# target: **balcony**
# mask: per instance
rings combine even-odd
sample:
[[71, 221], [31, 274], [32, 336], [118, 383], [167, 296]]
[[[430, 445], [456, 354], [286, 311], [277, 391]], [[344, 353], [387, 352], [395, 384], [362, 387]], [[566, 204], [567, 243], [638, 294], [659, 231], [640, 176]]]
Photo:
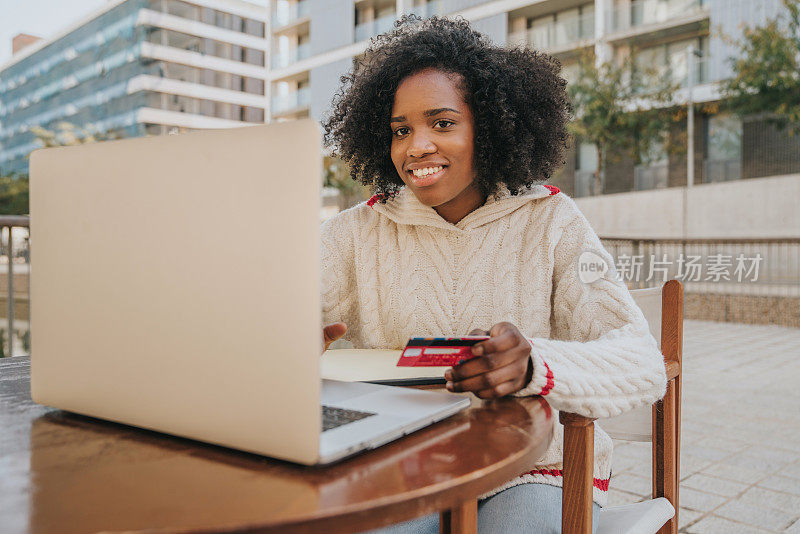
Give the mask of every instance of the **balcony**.
[[434, 0], [418, 6], [414, 6], [410, 13], [415, 14], [423, 18], [427, 18], [431, 17], [435, 15], [443, 15], [443, 8], [441, 0]]
[[310, 101], [310, 92], [309, 87], [305, 87], [286, 95], [275, 96], [272, 100], [272, 116], [289, 114], [307, 108]]
[[291, 3], [284, 0], [276, 2], [276, 8], [272, 15], [272, 28], [278, 28], [290, 25], [310, 14], [310, 0], [301, 0], [298, 2]]
[[[596, 186], [596, 182], [595, 171], [591, 170], [577, 170], [575, 173], [575, 191], [574, 195], [576, 198], [599, 195], [602, 193], [602, 184], [599, 191]], [[601, 174], [601, 183], [602, 181], [602, 172]]]
[[299, 61], [310, 57], [310, 43], [305, 43], [286, 53], [276, 53], [272, 58], [271, 64], [273, 69], [277, 69], [284, 68]]
[[735, 159], [707, 160], [703, 161], [703, 172], [702, 179], [704, 183], [719, 182], [742, 179], [742, 166], [740, 157]]
[[539, 25], [522, 32], [516, 32], [509, 37], [509, 42], [521, 43], [535, 50], [563, 50], [572, 48], [585, 41], [594, 39], [595, 33], [595, 26], [594, 13], [586, 13], [577, 17], [572, 17], [554, 21], [544, 25]]
[[634, 169], [634, 190], [638, 191], [643, 190], [649, 190], [665, 188], [668, 184], [668, 166], [665, 162], [664, 164], [656, 164], [647, 166], [643, 165], [637, 165]]
[[355, 30], [355, 42], [359, 42], [389, 31], [393, 26], [395, 19], [395, 15], [393, 14], [356, 25]]
[[678, 20], [700, 14], [704, 11], [704, 0], [633, 0], [627, 5], [622, 5], [614, 8], [608, 12], [608, 28], [611, 33], [618, 32], [666, 23], [673, 20]]

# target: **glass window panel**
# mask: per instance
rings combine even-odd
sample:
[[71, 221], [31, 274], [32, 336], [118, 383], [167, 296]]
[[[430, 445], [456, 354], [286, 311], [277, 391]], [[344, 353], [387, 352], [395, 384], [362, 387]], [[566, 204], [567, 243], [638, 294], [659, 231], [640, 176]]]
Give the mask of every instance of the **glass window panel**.
[[714, 160], [737, 160], [741, 157], [742, 137], [742, 123], [740, 119], [734, 116], [725, 114], [721, 114], [709, 117], [708, 122], [707, 155], [707, 159]]
[[589, 171], [593, 172], [597, 170], [598, 166], [598, 154], [596, 146], [590, 143], [580, 143], [578, 146], [578, 159], [577, 166], [580, 171]]

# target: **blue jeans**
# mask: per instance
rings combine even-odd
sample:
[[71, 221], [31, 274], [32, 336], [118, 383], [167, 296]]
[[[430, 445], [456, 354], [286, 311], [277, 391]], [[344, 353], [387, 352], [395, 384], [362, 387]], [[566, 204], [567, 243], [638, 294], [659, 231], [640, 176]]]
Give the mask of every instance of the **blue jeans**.
[[[543, 484], [522, 484], [505, 490], [489, 498], [479, 501], [478, 506], [478, 534], [484, 534], [559, 534], [561, 530], [561, 512], [562, 492], [561, 488]], [[439, 514], [433, 514], [369, 532], [373, 534], [438, 534]], [[593, 504], [593, 532], [597, 531], [597, 522], [600, 506]]]

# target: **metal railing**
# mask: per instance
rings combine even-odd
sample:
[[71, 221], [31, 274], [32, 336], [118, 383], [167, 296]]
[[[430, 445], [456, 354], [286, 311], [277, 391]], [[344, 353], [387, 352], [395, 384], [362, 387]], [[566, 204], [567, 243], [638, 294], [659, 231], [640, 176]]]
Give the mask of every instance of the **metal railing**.
[[730, 239], [637, 239], [602, 237], [601, 242], [614, 258], [616, 274], [632, 289], [657, 286], [670, 279], [678, 279], [683, 283], [687, 297], [687, 318], [729, 321], [758, 324], [769, 323], [800, 327], [800, 238]]
[[436, 15], [443, 15], [443, 6], [441, 0], [433, 0], [421, 5], [414, 6], [411, 10], [411, 13], [415, 14], [423, 18], [427, 18]]
[[702, 181], [706, 183], [728, 181], [741, 179], [742, 175], [742, 170], [741, 157], [735, 159], [713, 160], [704, 160], [703, 165]]
[[613, 32], [626, 30], [632, 28], [665, 22], [677, 18], [684, 17], [702, 10], [704, 1], [700, 0], [634, 0], [627, 4], [620, 5], [608, 11], [608, 28]]
[[285, 0], [279, 0], [276, 4], [276, 8], [272, 15], [272, 28], [278, 28], [287, 25], [310, 14], [310, 0], [302, 0], [293, 3]]
[[[14, 233], [14, 228], [29, 228], [29, 216], [20, 216], [6, 215], [0, 217], [0, 228], [3, 234], [7, 234], [7, 238], [3, 246], [3, 256], [7, 262], [7, 289], [8, 293], [7, 312], [7, 336], [3, 336], [7, 341], [7, 353], [4, 346], [0, 345], [1, 356], [14, 356], [15, 316], [14, 266], [15, 262]], [[15, 257], [22, 257], [25, 265], [29, 266], [29, 251], [24, 248]], [[29, 330], [18, 337], [30, 339]], [[25, 271], [30, 271], [26, 267]]]
[[395, 20], [395, 16], [393, 13], [392, 15], [388, 15], [366, 22], [356, 25], [355, 30], [355, 41], [359, 42], [388, 31], [392, 28]]
[[638, 191], [643, 190], [650, 190], [668, 187], [668, 164], [658, 164], [656, 165], [638, 165], [634, 167], [634, 190]]
[[272, 56], [272, 68], [278, 69], [286, 67], [303, 59], [310, 57], [310, 43], [303, 43], [287, 53], [277, 53]]
[[272, 110], [273, 114], [282, 113], [306, 107], [309, 105], [310, 99], [310, 90], [308, 87], [304, 87], [286, 95], [275, 96], [272, 100]]
[[509, 42], [523, 43], [534, 49], [539, 50], [558, 48], [584, 41], [595, 37], [594, 13], [587, 13], [580, 16], [549, 22], [548, 24], [535, 27], [519, 32], [512, 33], [509, 37]]
[[575, 188], [574, 197], [583, 197], [592, 196], [603, 193], [600, 191], [595, 191], [596, 187], [595, 171], [583, 170], [575, 170]]

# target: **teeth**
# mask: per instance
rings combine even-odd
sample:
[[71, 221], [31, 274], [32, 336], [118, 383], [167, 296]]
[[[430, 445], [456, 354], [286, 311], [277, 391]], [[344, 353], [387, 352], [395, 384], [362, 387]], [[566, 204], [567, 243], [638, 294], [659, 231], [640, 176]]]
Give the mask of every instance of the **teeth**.
[[442, 170], [444, 166], [438, 166], [434, 167], [430, 167], [421, 169], [416, 169], [412, 171], [415, 176], [420, 177], [427, 176], [427, 175], [436, 173]]

